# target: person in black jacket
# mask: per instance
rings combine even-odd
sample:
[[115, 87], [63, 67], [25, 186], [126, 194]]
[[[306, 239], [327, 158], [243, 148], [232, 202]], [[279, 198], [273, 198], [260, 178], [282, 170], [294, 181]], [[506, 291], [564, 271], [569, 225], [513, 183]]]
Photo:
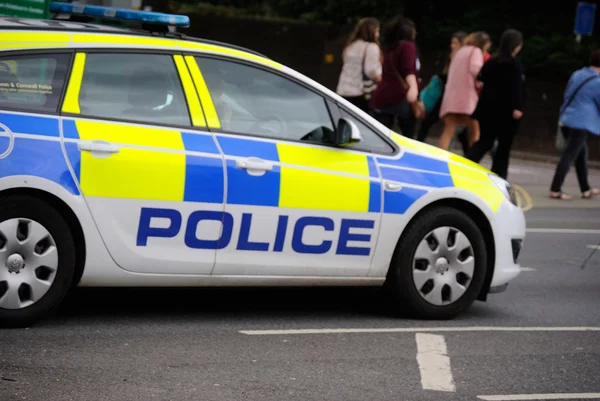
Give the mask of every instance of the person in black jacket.
[[482, 158], [493, 146], [496, 139], [498, 140], [498, 146], [493, 159], [492, 171], [503, 178], [507, 179], [510, 152], [514, 137], [518, 129], [520, 121], [523, 115], [524, 97], [524, 73], [522, 65], [516, 57], [523, 47], [523, 37], [520, 31], [509, 29], [502, 34], [499, 45], [498, 53], [493, 56], [482, 67], [479, 80], [484, 83], [473, 117], [479, 121], [481, 133], [479, 141], [474, 144], [465, 157], [475, 162], [479, 162]]

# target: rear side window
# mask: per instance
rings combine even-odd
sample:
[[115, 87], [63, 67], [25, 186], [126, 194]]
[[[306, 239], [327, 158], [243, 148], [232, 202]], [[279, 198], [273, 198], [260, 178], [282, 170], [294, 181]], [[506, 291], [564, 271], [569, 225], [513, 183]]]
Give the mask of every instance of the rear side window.
[[79, 95], [80, 115], [103, 118], [169, 125], [191, 126], [190, 118], [181, 82], [173, 58], [169, 55], [150, 54], [102, 53], [88, 53], [86, 57], [86, 61]]
[[10, 56], [0, 56], [0, 109], [14, 109], [26, 111], [52, 113], [57, 112], [71, 58], [71, 54], [40, 54], [38, 55]]

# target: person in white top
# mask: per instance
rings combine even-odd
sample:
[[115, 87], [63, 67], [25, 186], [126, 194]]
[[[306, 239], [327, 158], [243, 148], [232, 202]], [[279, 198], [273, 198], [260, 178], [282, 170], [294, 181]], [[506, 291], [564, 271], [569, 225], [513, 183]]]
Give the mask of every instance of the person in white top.
[[340, 95], [364, 111], [368, 113], [368, 101], [371, 93], [375, 90], [377, 83], [381, 81], [382, 67], [382, 54], [380, 48], [379, 38], [380, 32], [380, 24], [378, 20], [374, 18], [368, 17], [360, 20], [351, 35], [343, 52], [343, 64], [336, 91]]

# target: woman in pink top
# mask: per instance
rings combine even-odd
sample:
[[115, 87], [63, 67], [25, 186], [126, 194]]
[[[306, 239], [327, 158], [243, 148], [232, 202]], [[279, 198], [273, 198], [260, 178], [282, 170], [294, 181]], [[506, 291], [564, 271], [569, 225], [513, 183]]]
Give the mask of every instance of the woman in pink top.
[[467, 125], [469, 132], [469, 147], [479, 139], [479, 123], [471, 117], [477, 105], [478, 97], [478, 92], [480, 85], [477, 81], [477, 76], [484, 62], [484, 54], [488, 53], [491, 43], [489, 35], [484, 32], [475, 32], [466, 37], [464, 46], [459, 49], [454, 56], [450, 65], [444, 93], [440, 110], [440, 117], [444, 122], [444, 128], [439, 141], [439, 147], [447, 150], [458, 125]]

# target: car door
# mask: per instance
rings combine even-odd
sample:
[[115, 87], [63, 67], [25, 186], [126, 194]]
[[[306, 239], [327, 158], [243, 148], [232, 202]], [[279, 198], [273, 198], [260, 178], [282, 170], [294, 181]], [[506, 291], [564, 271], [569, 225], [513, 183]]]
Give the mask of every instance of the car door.
[[364, 152], [332, 146], [329, 142], [335, 128], [326, 99], [322, 95], [294, 80], [272, 71], [228, 60], [198, 56], [186, 56], [206, 114], [209, 127], [214, 133], [225, 158], [227, 182], [224, 227], [213, 275], [326, 276], [366, 276], [369, 270], [381, 218], [381, 182], [372, 156]]
[[122, 51], [90, 51], [77, 53], [62, 108], [62, 135], [68, 160], [100, 233], [112, 257], [123, 269], [141, 273], [210, 274], [215, 262], [216, 243], [220, 235], [224, 204], [224, 179], [223, 160], [213, 137], [206, 129], [206, 122], [189, 72], [181, 55]]

